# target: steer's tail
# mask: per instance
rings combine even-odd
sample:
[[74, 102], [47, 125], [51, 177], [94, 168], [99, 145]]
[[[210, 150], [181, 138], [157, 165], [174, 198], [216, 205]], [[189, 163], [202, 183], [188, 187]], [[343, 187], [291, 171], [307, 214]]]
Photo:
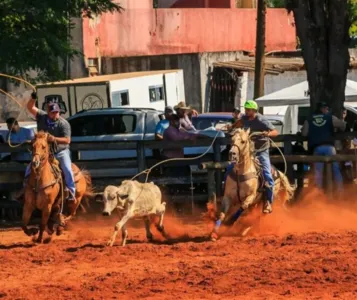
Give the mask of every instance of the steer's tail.
[[278, 171], [279, 172], [280, 182], [280, 188], [279, 192], [282, 202], [283, 205], [292, 200], [296, 189], [297, 188], [293, 185], [291, 185], [286, 175], [285, 176], [282, 172]]

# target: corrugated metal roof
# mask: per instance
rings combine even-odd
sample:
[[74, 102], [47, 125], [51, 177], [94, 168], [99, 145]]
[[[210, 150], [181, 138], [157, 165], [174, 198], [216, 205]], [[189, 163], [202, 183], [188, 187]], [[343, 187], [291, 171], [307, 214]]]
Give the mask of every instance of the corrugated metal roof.
[[146, 76], [173, 73], [181, 70], [174, 70], [170, 70], [150, 71], [136, 72], [122, 73], [106, 75], [95, 76], [91, 77], [80, 78], [69, 80], [54, 82], [53, 82], [42, 84], [37, 85], [37, 87], [42, 87], [55, 85], [76, 84], [91, 83], [106, 82], [114, 80], [126, 79], [131, 78]]
[[[272, 74], [277, 75], [286, 71], [297, 71], [304, 70], [305, 66], [303, 58], [299, 57], [293, 58], [271, 57], [265, 57], [265, 72], [268, 74]], [[255, 57], [244, 57], [235, 61], [227, 62], [217, 62], [213, 64], [216, 67], [222, 67], [235, 69], [241, 71], [254, 71], [255, 67]], [[357, 68], [357, 61], [355, 57], [351, 57], [350, 64], [350, 68]]]

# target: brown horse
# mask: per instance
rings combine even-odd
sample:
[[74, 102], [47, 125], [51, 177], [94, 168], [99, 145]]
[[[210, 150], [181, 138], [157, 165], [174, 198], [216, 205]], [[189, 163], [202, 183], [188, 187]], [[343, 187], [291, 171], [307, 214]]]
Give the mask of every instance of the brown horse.
[[[35, 209], [39, 209], [42, 213], [42, 217], [40, 225], [40, 232], [36, 241], [41, 244], [43, 238], [43, 234], [47, 225], [50, 236], [54, 233], [54, 226], [58, 215], [62, 212], [64, 204], [64, 182], [58, 161], [52, 158], [50, 147], [47, 140], [49, 134], [42, 132], [38, 132], [34, 138], [32, 154], [31, 171], [25, 190], [25, 197], [23, 211], [23, 224], [22, 228], [27, 235], [37, 235], [38, 229], [28, 229], [28, 224], [32, 214]], [[76, 191], [75, 200], [68, 204], [68, 209], [69, 213], [67, 217], [61, 216], [61, 223], [57, 230], [58, 236], [67, 222], [74, 217], [83, 197], [92, 195], [92, 188], [90, 176], [88, 172], [81, 170], [72, 163], [72, 169], [75, 177]]]
[[[256, 159], [254, 153], [254, 143], [250, 137], [256, 133], [251, 134], [249, 129], [247, 130], [239, 128], [234, 130], [234, 134], [232, 138], [232, 147], [230, 151], [230, 159], [235, 162], [235, 166], [233, 172], [227, 177], [221, 211], [219, 218], [216, 222], [216, 226], [210, 237], [214, 242], [218, 237], [218, 230], [222, 222], [226, 220], [228, 215], [234, 222], [245, 211], [264, 199], [264, 194], [260, 184], [263, 182], [259, 163]], [[291, 186], [287, 177], [281, 172], [275, 169], [275, 183], [273, 192], [275, 200], [274, 204], [280, 203], [282, 206], [294, 196], [295, 187]], [[233, 211], [235, 213], [232, 218]]]

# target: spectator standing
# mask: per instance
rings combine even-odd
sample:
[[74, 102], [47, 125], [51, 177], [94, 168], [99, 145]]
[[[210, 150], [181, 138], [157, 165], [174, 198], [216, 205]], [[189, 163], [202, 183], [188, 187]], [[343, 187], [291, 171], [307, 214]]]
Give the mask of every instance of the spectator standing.
[[[320, 155], [327, 156], [336, 155], [336, 150], [333, 137], [335, 131], [344, 131], [346, 127], [345, 122], [332, 115], [329, 110], [329, 106], [323, 102], [318, 103], [316, 112], [307, 120], [305, 122], [302, 129], [302, 135], [308, 137], [308, 142], [309, 150], [315, 155]], [[338, 162], [333, 162], [333, 171], [334, 179], [337, 185], [338, 190], [342, 192], [343, 186], [343, 180]], [[315, 163], [315, 181], [318, 188], [323, 189], [323, 162], [320, 163]]]
[[156, 127], [155, 132], [155, 139], [158, 140], [163, 140], [164, 131], [169, 127], [170, 123], [169, 118], [170, 120], [171, 114], [172, 116], [174, 112], [172, 107], [171, 106], [167, 106], [165, 109], [165, 119], [160, 120]]
[[186, 104], [182, 101], [174, 107], [174, 109], [176, 112], [179, 118], [180, 128], [181, 128], [187, 131], [197, 131], [195, 127], [193, 125], [189, 117], [189, 113], [191, 112], [193, 116], [197, 116], [198, 114], [198, 112], [190, 107], [185, 105]]

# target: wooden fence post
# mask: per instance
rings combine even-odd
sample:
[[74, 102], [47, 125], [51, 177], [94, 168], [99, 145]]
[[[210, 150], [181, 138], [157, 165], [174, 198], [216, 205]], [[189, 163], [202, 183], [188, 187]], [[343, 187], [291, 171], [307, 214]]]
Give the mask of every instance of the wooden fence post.
[[[145, 153], [145, 146], [143, 141], [138, 141], [137, 144], [137, 150], [138, 168], [138, 172], [141, 172], [147, 169]], [[143, 176], [139, 176], [139, 179], [144, 178], [146, 178]]]
[[[292, 155], [292, 144], [290, 136], [284, 136], [284, 155]], [[290, 182], [292, 183], [294, 182], [294, 178], [293, 165], [292, 163], [287, 163], [287, 176]]]
[[326, 173], [326, 180], [327, 194], [330, 200], [333, 196], [333, 178], [332, 163], [333, 162], [329, 161], [325, 163]]
[[[222, 196], [222, 170], [220, 169], [216, 169], [215, 175], [216, 185], [216, 194], [218, 197]], [[214, 144], [214, 161], [217, 162], [221, 162], [221, 145], [219, 140], [216, 140]]]
[[216, 207], [216, 193], [215, 176], [215, 171], [212, 169], [208, 169], [208, 200], [209, 202], [213, 202]]

